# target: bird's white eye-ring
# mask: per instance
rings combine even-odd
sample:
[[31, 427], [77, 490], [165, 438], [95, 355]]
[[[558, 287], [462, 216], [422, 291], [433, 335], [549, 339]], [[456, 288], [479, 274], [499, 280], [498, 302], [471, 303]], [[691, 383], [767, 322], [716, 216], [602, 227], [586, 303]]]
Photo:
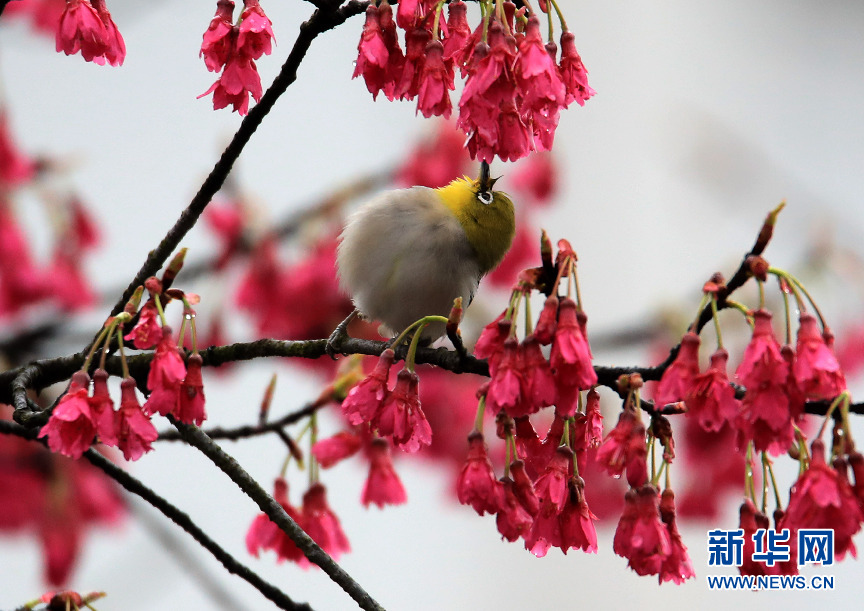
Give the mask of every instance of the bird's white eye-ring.
[[493, 200], [493, 196], [491, 192], [487, 191], [478, 192], [477, 197], [480, 202], [487, 205], [491, 204]]

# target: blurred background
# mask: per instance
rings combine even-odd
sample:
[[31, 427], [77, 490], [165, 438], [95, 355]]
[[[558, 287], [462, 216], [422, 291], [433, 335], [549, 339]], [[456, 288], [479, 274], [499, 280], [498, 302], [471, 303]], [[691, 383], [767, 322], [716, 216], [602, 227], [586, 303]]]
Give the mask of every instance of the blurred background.
[[[805, 279], [839, 337], [862, 326], [864, 193], [864, 7], [855, 2], [641, 2], [588, 3], [565, 0], [561, 2], [597, 96], [562, 113], [554, 153], [561, 185], [554, 204], [531, 212], [532, 223], [572, 242], [580, 257], [580, 283], [597, 364], [653, 364], [661, 361], [696, 312], [702, 284], [715, 270], [731, 274], [751, 245], [768, 210], [786, 201], [766, 258]], [[214, 3], [112, 0], [109, 5], [129, 52], [123, 68], [102, 67], [54, 52], [54, 40], [33, 33], [24, 19], [0, 20], [0, 96], [18, 144], [27, 154], [51, 156], [62, 166], [59, 189], [77, 192], [94, 216], [103, 236], [101, 248], [86, 260], [86, 274], [99, 293], [124, 286], [195, 193], [242, 119], [226, 110], [213, 112], [210, 98], [195, 99], [215, 80], [198, 56], [202, 35], [214, 13]], [[678, 587], [635, 575], [611, 550], [615, 518], [600, 521], [598, 555], [552, 551], [542, 560], [500, 539], [492, 520], [454, 502], [454, 465], [402, 460], [396, 465], [408, 494], [409, 504], [381, 511], [358, 504], [367, 467], [354, 460], [322, 473], [331, 503], [352, 543], [341, 563], [386, 609], [566, 608], [585, 605], [763, 609], [768, 605], [799, 604], [850, 608], [864, 593], [860, 562], [850, 558], [830, 569], [803, 573], [836, 575], [833, 592], [717, 592], [708, 590], [704, 575], [733, 573], [707, 565], [707, 528], [736, 528], [739, 496], [732, 494], [716, 518], [683, 522], [681, 529], [698, 577]], [[398, 167], [418, 140], [434, 132], [437, 124], [414, 115], [414, 104], [372, 100], [361, 80], [350, 80], [363, 18], [359, 16], [315, 40], [294, 84], [271, 111], [235, 166], [231, 181], [262, 226], [284, 219], [352, 181]], [[106, 590], [98, 609], [268, 609], [269, 603], [146, 505], [132, 501], [130, 516], [115, 527], [89, 530], [69, 586], [77, 591]], [[228, 550], [294, 598], [318, 609], [352, 609], [353, 602], [319, 571], [247, 556], [243, 535], [258, 509], [195, 450], [164, 443], [129, 469], [191, 516]], [[285, 414], [315, 398], [327, 380], [273, 359], [237, 365], [228, 377], [204, 372], [210, 424], [229, 426], [253, 422], [270, 375], [279, 373], [272, 416]], [[0, 609], [12, 608], [45, 592], [40, 545], [33, 536], [21, 534], [0, 537]], [[277, 36], [274, 52], [257, 63], [265, 88], [277, 73], [312, 5], [294, 0], [263, 3]], [[221, 444], [268, 489], [285, 456], [284, 444], [272, 436]], [[255, 328], [231, 306], [229, 279], [221, 278], [191, 285], [202, 296], [201, 321], [220, 304], [232, 342], [257, 338]], [[110, 309], [104, 304], [64, 322], [64, 333], [40, 356], [76, 352]], [[25, 192], [15, 204], [38, 258], [50, 256], [44, 209], [35, 203], [39, 193]], [[201, 224], [183, 242], [196, 262], [216, 254], [213, 235]], [[22, 320], [0, 322], [4, 337], [58, 314], [42, 310]], [[506, 297], [491, 290], [480, 303], [487, 321], [504, 307]], [[636, 343], [620, 343], [620, 331], [646, 330]], [[337, 419], [327, 415], [321, 428], [338, 431]], [[492, 171], [507, 176], [512, 165], [496, 162]], [[292, 472], [295, 497], [305, 476]], [[753, 293], [742, 292], [741, 300], [754, 305]]]

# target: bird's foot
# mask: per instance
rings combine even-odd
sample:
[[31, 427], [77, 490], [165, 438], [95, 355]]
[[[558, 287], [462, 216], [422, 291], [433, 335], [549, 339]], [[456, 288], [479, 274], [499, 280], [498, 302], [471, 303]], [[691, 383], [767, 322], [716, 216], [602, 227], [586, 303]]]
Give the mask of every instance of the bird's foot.
[[343, 354], [341, 350], [344, 340], [350, 338], [347, 332], [347, 327], [355, 317], [359, 314], [359, 310], [355, 309], [340, 323], [336, 327], [329, 337], [325, 345], [325, 352], [334, 360], [338, 359], [336, 355]]

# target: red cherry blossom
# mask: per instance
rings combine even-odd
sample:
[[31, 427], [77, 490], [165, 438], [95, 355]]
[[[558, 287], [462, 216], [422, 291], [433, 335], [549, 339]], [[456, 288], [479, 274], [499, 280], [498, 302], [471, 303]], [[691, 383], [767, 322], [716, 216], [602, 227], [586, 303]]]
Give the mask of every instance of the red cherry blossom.
[[803, 312], [800, 316], [796, 355], [792, 371], [796, 384], [806, 399], [815, 400], [831, 400], [846, 389], [845, 377], [835, 356], [832, 349], [828, 347], [819, 329], [817, 319], [811, 314]]
[[164, 415], [174, 414], [177, 408], [180, 385], [186, 375], [186, 368], [179, 350], [173, 338], [172, 331], [168, 325], [162, 328], [162, 337], [156, 347], [148, 375], [147, 386], [151, 392], [143, 408], [146, 414], [150, 415], [157, 413]]
[[109, 393], [107, 382], [109, 376], [106, 370], [100, 368], [93, 373], [93, 394], [89, 399], [92, 415], [97, 428], [97, 433], [101, 442], [114, 447], [117, 443], [114, 423], [115, 419], [114, 406]]
[[[534, 147], [531, 131], [522, 118], [514, 100], [508, 100], [501, 103], [499, 107], [497, 126], [498, 130], [497, 140], [495, 151], [499, 158], [505, 161], [515, 161], [527, 155]], [[469, 150], [471, 150], [471, 144], [469, 140]]]
[[258, 59], [264, 55], [270, 55], [272, 48], [271, 44], [274, 39], [271, 21], [264, 12], [257, 0], [244, 0], [244, 9], [241, 15], [241, 20], [238, 28], [239, 32], [236, 40], [238, 54], [254, 59]]
[[510, 337], [504, 343], [504, 348], [500, 358], [494, 365], [490, 365], [490, 373], [491, 377], [486, 397], [486, 403], [489, 410], [494, 413], [504, 410], [512, 417], [524, 416], [532, 413], [530, 404], [527, 403], [523, 388], [525, 384], [522, 376], [523, 366], [518, 342], [515, 337]]
[[369, 91], [373, 95], [373, 99], [377, 99], [377, 94], [388, 87], [393, 88], [391, 76], [388, 70], [389, 51], [385, 42], [384, 35], [380, 21], [379, 8], [372, 4], [366, 8], [366, 19], [358, 46], [358, 57], [355, 63], [355, 68], [352, 79], [362, 75]]
[[241, 115], [248, 114], [250, 94], [257, 103], [263, 94], [260, 77], [255, 64], [253, 60], [238, 54], [230, 56], [219, 79], [206, 91], [198, 97], [199, 99], [212, 93], [214, 111], [232, 105], [233, 110]]
[[568, 493], [566, 501], [558, 517], [561, 535], [561, 550], [566, 554], [569, 549], [580, 549], [588, 553], [597, 553], [598, 548], [596, 530], [594, 524], [597, 518], [590, 509], [586, 501], [584, 493], [584, 483], [581, 479], [571, 478], [568, 484]]
[[744, 543], [742, 551], [742, 565], [738, 567], [741, 575], [761, 575], [780, 574], [780, 566], [776, 564], [770, 567], [765, 562], [757, 562], [752, 559], [755, 548], [753, 537], [757, 530], [771, 528], [768, 518], [756, 508], [750, 498], [744, 500], [739, 510], [739, 529], [744, 530]]
[[628, 559], [628, 566], [640, 575], [659, 574], [664, 564], [672, 552], [672, 547], [668, 530], [661, 520], [659, 508], [659, 495], [657, 489], [649, 483], [638, 488], [629, 490], [625, 496], [625, 508], [616, 530], [613, 541], [613, 549], [616, 554]]
[[763, 309], [754, 312], [754, 327], [752, 339], [745, 352], [736, 374], [740, 381], [747, 389], [735, 426], [739, 433], [739, 448], [745, 447], [748, 440], [753, 440], [756, 451], [767, 450], [776, 456], [784, 452], [794, 443], [793, 416], [786, 390], [789, 367], [781, 352], [771, 326], [771, 314]]
[[482, 433], [474, 432], [468, 437], [469, 445], [468, 456], [459, 476], [457, 484], [457, 494], [459, 502], [464, 505], [471, 505], [480, 516], [486, 513], [494, 514], [500, 510], [504, 504], [504, 494], [503, 485], [495, 476]]
[[474, 346], [474, 354], [479, 358], [484, 358], [488, 360], [491, 367], [496, 366], [496, 364], [503, 354], [505, 342], [510, 335], [512, 327], [512, 321], [504, 318], [505, 311], [494, 320], [485, 326]]
[[820, 439], [816, 439], [811, 445], [811, 461], [807, 470], [801, 474], [791, 490], [789, 502], [782, 526], [796, 532], [800, 529], [811, 529], [832, 528], [834, 532], [834, 551], [837, 559], [842, 561], [847, 551], [856, 557], [856, 551], [852, 538], [861, 528], [864, 517], [856, 497], [847, 479], [825, 463], [824, 444]]
[[698, 352], [700, 343], [700, 337], [690, 330], [682, 339], [678, 353], [675, 359], [664, 372], [658, 384], [655, 394], [655, 405], [660, 407], [683, 400], [690, 391], [699, 372]]
[[52, 411], [49, 421], [41, 429], [38, 437], [48, 437], [48, 445], [51, 450], [77, 460], [80, 456], [91, 447], [97, 432], [97, 424], [89, 402], [88, 391], [90, 383], [90, 377], [86, 372], [78, 371], [72, 377], [69, 388]]
[[596, 461], [613, 476], [620, 476], [626, 469], [627, 481], [634, 488], [643, 485], [647, 479], [647, 451], [645, 445], [645, 428], [640, 419], [630, 410], [621, 411], [617, 425], [609, 433], [597, 452]]
[[432, 32], [422, 26], [418, 26], [406, 31], [405, 38], [406, 50], [401, 74], [394, 94], [402, 100], [412, 100], [418, 95], [425, 64], [427, 45], [431, 42]]
[[560, 402], [562, 396], [572, 395], [576, 391], [589, 389], [597, 383], [597, 376], [592, 365], [592, 356], [585, 332], [585, 325], [582, 321], [587, 319], [582, 311], [577, 313], [576, 303], [568, 297], [560, 300], [559, 313], [550, 360], [556, 379]]
[[441, 116], [446, 120], [450, 117], [452, 110], [452, 105], [449, 92], [455, 88], [452, 67], [447, 67], [443, 58], [443, 46], [440, 41], [434, 40], [426, 44], [425, 55], [419, 79], [419, 87], [417, 93], [417, 110], [422, 113], [424, 117]]
[[538, 319], [537, 324], [534, 330], [534, 335], [542, 345], [547, 345], [551, 344], [555, 336], [556, 331], [559, 305], [559, 301], [557, 296], [553, 294], [546, 298], [543, 308]]
[[513, 480], [508, 478], [501, 480], [503, 488], [503, 500], [496, 516], [496, 525], [501, 537], [512, 543], [529, 532], [534, 521], [532, 516], [520, 502], [515, 493]]
[[658, 577], [660, 583], [667, 581], [673, 581], [678, 585], [689, 579], [696, 576], [687, 549], [682, 540], [676, 524], [675, 495], [671, 489], [667, 489], [662, 492], [659, 508], [661, 518], [667, 529], [670, 542], [670, 552], [663, 562]]
[[302, 527], [311, 538], [328, 554], [336, 561], [343, 553], [350, 552], [350, 544], [342, 528], [339, 520], [328, 504], [324, 485], [319, 482], [311, 485], [303, 497], [302, 514], [303, 518]]
[[582, 107], [586, 101], [596, 93], [588, 84], [587, 72], [575, 47], [575, 36], [572, 32], [566, 31], [561, 35], [561, 58], [559, 66], [566, 91], [565, 103], [569, 106], [574, 100]]
[[532, 516], [536, 516], [540, 509], [540, 501], [537, 496], [531, 479], [526, 472], [525, 465], [520, 459], [510, 464], [510, 475], [513, 481], [513, 491], [516, 497], [527, 512]]
[[233, 23], [233, 14], [235, 3], [231, 0], [218, 0], [216, 12], [203, 36], [203, 40], [199, 55], [204, 58], [205, 65], [209, 71], [218, 72], [227, 61], [234, 48], [236, 34]]
[[158, 310], [154, 301], [151, 299], [144, 304], [139, 313], [139, 317], [138, 321], [131, 331], [123, 338], [132, 341], [136, 349], [145, 350], [153, 347], [162, 337], [162, 330], [159, 324]]
[[56, 51], [70, 55], [80, 52], [86, 61], [95, 61], [99, 63], [104, 63], [104, 56], [106, 49], [106, 40], [107, 34], [104, 24], [97, 11], [88, 0], [68, 0], [56, 33]]
[[546, 517], [560, 514], [568, 498], [568, 483], [569, 475], [572, 469], [573, 452], [568, 446], [560, 446], [552, 456], [544, 472], [536, 481], [534, 486], [536, 494], [541, 503], [540, 512]]
[[550, 364], [542, 353], [539, 343], [533, 335], [527, 335], [520, 345], [520, 351], [522, 355], [522, 368], [523, 390], [526, 402], [530, 406], [529, 413], [534, 413], [543, 407], [553, 405], [556, 400], [556, 390], [555, 381]]
[[397, 379], [394, 389], [387, 395], [372, 422], [373, 427], [377, 429], [379, 435], [391, 439], [395, 446], [404, 451], [410, 453], [416, 452], [423, 446], [428, 446], [431, 442], [432, 432], [421, 406], [418, 395], [419, 379], [417, 374], [404, 368], [397, 375]]
[[718, 432], [728, 422], [733, 422], [740, 408], [740, 403], [735, 397], [735, 392], [728, 381], [727, 372], [728, 351], [720, 347], [710, 358], [710, 365], [704, 373], [696, 376], [685, 398], [685, 403], [687, 407], [687, 415], [697, 417], [700, 426], [706, 431]]
[[[247, 550], [251, 555], [258, 557], [261, 550], [272, 550], [276, 552], [278, 562], [286, 560], [308, 566], [308, 562], [303, 553], [285, 533], [265, 514], [261, 513], [253, 520], [245, 539]], [[284, 478], [280, 477], [275, 480], [273, 497], [282, 507], [289, 516], [301, 527], [305, 527], [304, 519], [299, 510], [290, 503], [288, 493], [288, 484]]]
[[95, 62], [101, 65], [106, 61], [113, 66], [119, 66], [123, 64], [126, 54], [126, 50], [125, 43], [105, 4], [104, 0], [92, 0], [92, 5], [96, 10], [104, 26], [104, 43], [105, 47], [102, 55], [104, 58], [101, 62], [99, 57], [94, 58]]
[[357, 425], [373, 420], [389, 392], [387, 387], [389, 378], [389, 373], [395, 359], [395, 353], [391, 348], [383, 351], [373, 371], [359, 383], [351, 389], [342, 403], [342, 411], [350, 424]]
[[395, 505], [404, 504], [407, 500], [407, 496], [403, 486], [393, 467], [389, 444], [383, 439], [374, 439], [369, 448], [370, 470], [363, 489], [361, 501], [367, 508], [371, 502], [381, 508], [385, 505]]
[[456, 57], [461, 54], [463, 50], [468, 44], [472, 33], [467, 20], [467, 5], [460, 0], [448, 3], [447, 31], [443, 41], [444, 53], [444, 59], [450, 61], [452, 70], [452, 64], [456, 62]]
[[349, 457], [355, 454], [362, 447], [363, 441], [359, 436], [351, 432], [346, 431], [342, 431], [329, 438], [317, 441], [311, 448], [311, 452], [322, 468], [329, 468]]
[[129, 461], [136, 461], [145, 453], [152, 449], [151, 445], [158, 437], [158, 432], [149, 419], [144, 413], [137, 398], [135, 390], [136, 384], [134, 378], [125, 378], [121, 383], [121, 398], [119, 409], [114, 413], [117, 442], [117, 446], [123, 453], [125, 459]]
[[200, 425], [206, 420], [205, 401], [202, 374], [202, 357], [196, 353], [189, 356], [186, 363], [186, 374], [179, 387], [177, 408], [175, 414], [179, 421], [191, 424]]

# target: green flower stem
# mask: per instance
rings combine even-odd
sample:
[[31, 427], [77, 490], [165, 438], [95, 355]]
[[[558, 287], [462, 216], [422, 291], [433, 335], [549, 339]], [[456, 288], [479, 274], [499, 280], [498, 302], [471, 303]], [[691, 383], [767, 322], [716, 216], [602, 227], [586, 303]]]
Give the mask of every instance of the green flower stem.
[[557, 0], [548, 0], [554, 8], [556, 12], [561, 25], [563, 31], [568, 31], [568, 28], [562, 12], [556, 1]]
[[709, 303], [709, 300], [713, 301], [711, 294], [706, 292], [707, 293], [703, 293], [700, 303], [698, 307], [696, 316], [693, 322], [687, 330], [698, 334], [698, 324], [701, 317], [703, 311]]
[[96, 351], [102, 343], [109, 331], [108, 328], [103, 326], [102, 330], [100, 331], [92, 345], [85, 359], [81, 368], [84, 371], [88, 371], [93, 357]]
[[763, 452], [762, 455], [762, 460], [767, 469], [768, 475], [769, 475], [775, 498], [776, 505], [778, 509], [782, 507], [781, 497], [779, 489], [773, 469], [772, 461], [768, 458], [767, 453]]
[[715, 329], [715, 332], [717, 340], [717, 345], [718, 349], [723, 349], [723, 345], [721, 329], [719, 321], [717, 301], [716, 296], [713, 294], [710, 302], [712, 313], [712, 318]]
[[784, 277], [792, 283], [794, 291], [794, 287], [796, 287], [804, 294], [811, 305], [820, 321], [823, 331], [826, 327], [826, 323], [821, 311], [812, 296], [803, 284], [796, 277], [789, 273], [784, 271]]
[[438, 33], [439, 35], [439, 26], [440, 16], [444, 5], [446, 0], [440, 0], [437, 4], [435, 8], [435, 13], [432, 32], [432, 40], [435, 41], [439, 40]]
[[415, 369], [415, 359], [420, 337], [428, 323], [423, 323], [417, 327], [411, 341], [406, 358], [405, 366], [409, 371], [413, 373]]
[[756, 502], [755, 485], [753, 475], [752, 465], [753, 453], [753, 442], [748, 442], [745, 460], [745, 496], [748, 496], [755, 505]]
[[485, 409], [486, 400], [486, 396], [481, 396], [478, 402], [478, 405], [475, 417], [474, 427], [474, 431], [482, 433]]
[[533, 324], [531, 308], [530, 299], [530, 293], [524, 293], [525, 315], [525, 332], [526, 336], [533, 334]]
[[574, 259], [571, 263], [570, 274], [573, 284], [575, 288], [575, 294], [577, 306], [577, 311], [582, 311], [583, 309], [580, 285], [578, 278], [577, 267], [576, 262]]
[[791, 344], [792, 331], [791, 330], [791, 317], [789, 299], [787, 291], [783, 290], [781, 278], [778, 275], [778, 281], [781, 285], [781, 294], [783, 298], [784, 305], [786, 340], [786, 344]]
[[825, 418], [819, 430], [816, 438], [821, 439], [827, 424], [832, 417], [834, 412], [839, 405], [847, 400], [849, 395], [847, 391], [844, 391], [833, 400], [828, 409], [825, 415]]
[[122, 324], [117, 326], [117, 335], [122, 374], [124, 379], [130, 377], [128, 364], [126, 360], [124, 346], [123, 328]]
[[158, 314], [159, 314], [161, 322], [163, 327], [167, 325], [166, 319], [163, 307], [161, 301], [161, 297], [158, 293], [152, 296], [152, 297], [156, 306]]

